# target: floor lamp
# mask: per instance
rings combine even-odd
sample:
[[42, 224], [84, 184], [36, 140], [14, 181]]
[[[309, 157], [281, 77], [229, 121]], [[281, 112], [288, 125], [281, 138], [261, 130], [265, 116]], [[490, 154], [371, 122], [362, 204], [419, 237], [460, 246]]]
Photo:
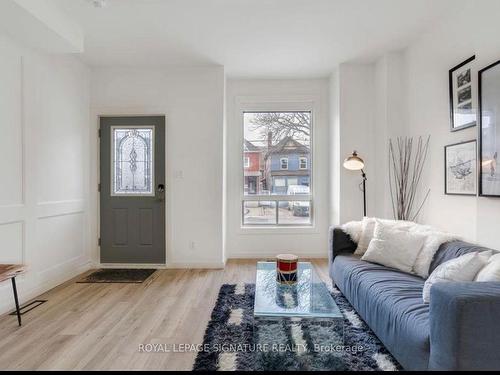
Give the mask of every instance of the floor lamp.
[[360, 170], [362, 174], [362, 178], [363, 204], [363, 212], [364, 218], [367, 214], [366, 209], [366, 179], [367, 181], [366, 175], [363, 169], [364, 167], [364, 161], [358, 155], [356, 151], [353, 151], [352, 154], [345, 159], [343, 165], [346, 169], [355, 171]]

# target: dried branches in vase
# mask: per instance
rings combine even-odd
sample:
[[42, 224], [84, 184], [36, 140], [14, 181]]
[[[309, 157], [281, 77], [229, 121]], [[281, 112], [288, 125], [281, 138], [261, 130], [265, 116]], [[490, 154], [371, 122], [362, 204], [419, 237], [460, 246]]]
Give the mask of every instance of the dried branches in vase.
[[423, 170], [427, 156], [430, 139], [429, 135], [426, 140], [419, 136], [415, 143], [413, 137], [399, 137], [394, 141], [389, 139], [389, 184], [394, 218], [398, 220], [406, 220], [413, 221], [416, 219], [429, 195], [431, 189], [428, 189], [420, 204], [416, 204], [418, 192]]

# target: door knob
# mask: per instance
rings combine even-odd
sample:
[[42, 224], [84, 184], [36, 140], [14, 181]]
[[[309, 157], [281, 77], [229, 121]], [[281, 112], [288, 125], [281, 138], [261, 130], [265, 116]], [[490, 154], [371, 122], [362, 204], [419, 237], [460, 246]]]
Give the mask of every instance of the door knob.
[[165, 186], [164, 184], [158, 184], [157, 189], [157, 190], [159, 194], [159, 201], [163, 201], [164, 198]]

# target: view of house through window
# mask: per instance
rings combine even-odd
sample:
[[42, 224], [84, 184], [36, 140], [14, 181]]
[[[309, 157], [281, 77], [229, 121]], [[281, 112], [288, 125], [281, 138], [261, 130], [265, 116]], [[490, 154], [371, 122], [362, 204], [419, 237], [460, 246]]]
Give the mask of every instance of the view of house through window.
[[311, 187], [312, 166], [311, 159], [311, 112], [244, 112], [243, 117], [244, 130], [243, 151], [244, 189], [242, 208], [243, 225], [310, 225], [312, 204]]

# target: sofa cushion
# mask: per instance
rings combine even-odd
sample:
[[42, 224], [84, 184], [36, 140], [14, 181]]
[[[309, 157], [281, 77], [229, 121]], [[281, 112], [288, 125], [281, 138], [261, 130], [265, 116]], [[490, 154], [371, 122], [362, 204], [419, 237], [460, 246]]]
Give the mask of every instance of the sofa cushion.
[[366, 262], [353, 255], [340, 255], [335, 258], [332, 268], [332, 276], [337, 286], [369, 326], [406, 370], [427, 370], [430, 350], [429, 337], [430, 333], [429, 322], [429, 305], [424, 304], [422, 300], [422, 292], [424, 281], [420, 277], [408, 274], [379, 265]]

